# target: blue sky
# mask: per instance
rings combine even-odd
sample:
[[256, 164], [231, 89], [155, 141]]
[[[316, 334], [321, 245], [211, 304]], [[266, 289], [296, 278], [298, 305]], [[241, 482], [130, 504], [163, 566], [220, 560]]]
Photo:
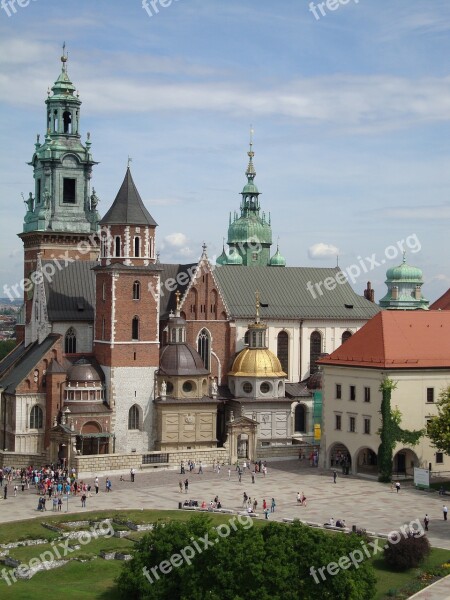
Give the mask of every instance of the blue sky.
[[446, 0], [350, 0], [317, 19], [304, 0], [166, 0], [150, 18], [139, 0], [30, 0], [29, 5], [0, 13], [0, 122], [2, 133], [0, 172], [0, 219], [1, 225], [0, 290], [21, 280], [22, 250], [19, 238], [25, 210], [21, 195], [34, 189], [30, 162], [37, 133], [45, 135], [45, 94], [60, 72], [61, 43], [65, 40], [69, 54], [68, 72], [82, 99], [81, 125], [83, 140], [90, 130], [94, 157], [100, 163], [95, 169], [93, 180], [103, 215], [114, 199], [126, 170], [128, 154], [133, 158], [132, 173], [145, 204], [159, 225], [156, 238], [162, 262], [189, 262], [197, 260], [205, 241], [210, 258], [219, 255], [227, 232], [229, 212], [238, 209], [245, 178], [250, 123], [254, 127], [255, 163], [263, 210], [271, 213], [274, 237], [289, 266], [335, 266], [337, 253], [343, 269], [375, 255], [382, 264], [357, 278], [352, 286], [361, 294], [369, 278], [379, 300], [385, 293], [385, 269], [402, 261], [400, 249], [392, 260], [385, 258], [385, 249], [413, 239], [407, 261], [424, 270], [424, 295], [433, 301], [450, 286], [448, 237], [450, 220], [450, 3]]

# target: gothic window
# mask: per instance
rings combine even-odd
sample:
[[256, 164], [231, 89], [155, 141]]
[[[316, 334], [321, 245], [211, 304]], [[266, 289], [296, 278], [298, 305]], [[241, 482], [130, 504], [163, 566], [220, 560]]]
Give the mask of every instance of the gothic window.
[[295, 409], [295, 431], [297, 432], [306, 433], [306, 410], [304, 405], [298, 404]]
[[132, 320], [132, 339], [134, 340], [138, 340], [139, 338], [139, 319], [136, 315]]
[[130, 409], [129, 411], [128, 418], [128, 429], [131, 430], [139, 430], [139, 424], [140, 426], [139, 419], [139, 409], [137, 405], [133, 405]]
[[120, 257], [121, 253], [121, 243], [120, 236], [116, 236], [115, 239], [115, 255], [116, 257]]
[[322, 351], [322, 336], [318, 331], [314, 331], [310, 337], [310, 374], [314, 373], [317, 369], [316, 362], [320, 355]]
[[42, 429], [43, 425], [43, 412], [41, 408], [37, 405], [36, 405], [32, 407], [30, 414], [30, 429]]
[[63, 203], [70, 204], [76, 204], [76, 179], [72, 178], [63, 178]]
[[287, 333], [282, 331], [278, 334], [277, 341], [277, 356], [280, 361], [283, 371], [288, 374], [289, 362], [289, 337]]
[[209, 332], [204, 328], [200, 333], [198, 339], [198, 352], [202, 359], [206, 369], [209, 370], [210, 368], [210, 336]]
[[63, 114], [63, 119], [64, 133], [69, 134], [73, 133], [72, 132], [72, 116], [70, 112], [66, 110]]
[[73, 327], [70, 327], [66, 333], [65, 338], [65, 353], [68, 354], [72, 354], [76, 353], [77, 349], [77, 344], [76, 333]]
[[140, 283], [139, 281], [135, 281], [133, 284], [133, 300], [139, 300], [140, 298]]
[[349, 331], [345, 331], [342, 335], [342, 343], [343, 343], [349, 339], [352, 335], [353, 334]]
[[134, 240], [134, 255], [135, 257], [139, 257], [140, 255], [140, 237], [135, 237]]

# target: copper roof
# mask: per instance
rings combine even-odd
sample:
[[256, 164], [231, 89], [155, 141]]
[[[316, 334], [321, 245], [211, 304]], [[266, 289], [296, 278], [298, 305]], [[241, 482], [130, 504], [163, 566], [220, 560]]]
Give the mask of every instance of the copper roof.
[[381, 312], [374, 317], [328, 357], [321, 359], [319, 363], [325, 365], [338, 365], [389, 369], [450, 368], [450, 311], [408, 311], [392, 310]]

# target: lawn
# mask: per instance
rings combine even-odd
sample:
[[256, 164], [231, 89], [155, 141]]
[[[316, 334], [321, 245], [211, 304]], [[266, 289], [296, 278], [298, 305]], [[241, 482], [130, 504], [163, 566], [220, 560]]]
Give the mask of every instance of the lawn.
[[[129, 554], [135, 542], [146, 533], [130, 531], [126, 538], [111, 537], [94, 539], [79, 549], [69, 554], [70, 558], [77, 557], [83, 558], [96, 555], [97, 557], [88, 562], [73, 561], [57, 569], [38, 573], [30, 580], [20, 580], [10, 586], [0, 578], [0, 596], [2, 600], [28, 600], [31, 596], [38, 600], [48, 598], [50, 589], [52, 597], [62, 597], [66, 600], [94, 599], [107, 600], [119, 600], [119, 596], [115, 588], [114, 580], [121, 571], [123, 563], [117, 560], [107, 561], [98, 556], [100, 550], [114, 550]], [[10, 556], [25, 563], [51, 549], [50, 542], [60, 535], [43, 527], [41, 521], [56, 525], [78, 519], [73, 515], [57, 515], [51, 511], [34, 519], [0, 525], [0, 544], [26, 539], [47, 539], [48, 543], [35, 546], [14, 548], [10, 550]], [[450, 561], [450, 551], [438, 549], [434, 549], [422, 569], [414, 569], [404, 573], [394, 573], [388, 570], [382, 558], [372, 558], [378, 579], [376, 600], [382, 600], [391, 592], [390, 598], [395, 598], [391, 591], [399, 591], [409, 584], [424, 570], [428, 570]], [[83, 513], [83, 520], [100, 521], [106, 518], [115, 518], [132, 521], [136, 523], [148, 523], [171, 519], [179, 521], [188, 519], [191, 515], [190, 511], [131, 510], [126, 512], [120, 511], [108, 511]], [[230, 515], [208, 514], [216, 524], [229, 521]], [[266, 520], [255, 521], [256, 526], [265, 526]], [[125, 529], [127, 527], [114, 525], [114, 529]], [[70, 545], [76, 544], [76, 540], [71, 540]], [[90, 530], [88, 525], [84, 530]]]

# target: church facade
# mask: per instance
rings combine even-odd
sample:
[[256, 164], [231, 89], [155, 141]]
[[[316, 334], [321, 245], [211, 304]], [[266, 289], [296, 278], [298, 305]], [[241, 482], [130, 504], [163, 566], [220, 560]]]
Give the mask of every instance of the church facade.
[[336, 349], [380, 310], [374, 303], [356, 294], [347, 282], [312, 298], [309, 287], [337, 275], [340, 269], [288, 267], [279, 249], [272, 253], [271, 219], [262, 212], [251, 145], [240, 211], [229, 222], [228, 247], [214, 265], [209, 261], [206, 245], [197, 264], [167, 264], [159, 261], [156, 236], [157, 223], [143, 203], [128, 167], [116, 197], [102, 219], [98, 212], [98, 197], [91, 183], [94, 166], [90, 135], [81, 141], [81, 101], [67, 72], [67, 57], [63, 54], [61, 72], [46, 100], [47, 132], [43, 143], [37, 140], [31, 162], [35, 191], [30, 194], [21, 236], [24, 246], [25, 295], [17, 346], [0, 364], [0, 455], [3, 463], [20, 464], [67, 461], [79, 456], [135, 455], [137, 464], [145, 454], [163, 452], [179, 459], [179, 452], [217, 450], [217, 455], [232, 460], [242, 456], [255, 459], [278, 449], [289, 454], [296, 443], [310, 447], [319, 442], [313, 435], [320, 418], [308, 380], [317, 370], [316, 360]]

